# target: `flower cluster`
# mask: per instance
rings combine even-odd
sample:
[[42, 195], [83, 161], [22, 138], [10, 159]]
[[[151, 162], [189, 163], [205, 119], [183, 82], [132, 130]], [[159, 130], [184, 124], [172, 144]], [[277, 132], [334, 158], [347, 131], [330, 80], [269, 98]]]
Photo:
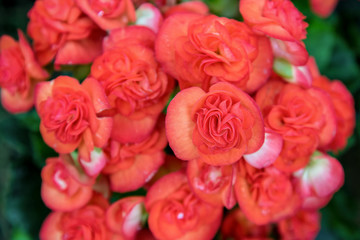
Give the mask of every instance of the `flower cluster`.
[[[318, 210], [326, 205], [344, 182], [344, 173], [340, 162], [326, 152], [337, 152], [345, 147], [355, 125], [354, 103], [351, 94], [339, 80], [331, 81], [319, 73], [314, 59], [308, 55], [304, 42], [307, 24], [304, 17], [289, 0], [241, 0], [239, 6], [244, 22], [212, 15], [204, 3], [195, 1], [178, 4], [174, 1], [157, 1], [153, 4], [142, 1], [120, 0], [37, 0], [29, 13], [28, 34], [34, 45], [29, 45], [23, 33], [19, 30], [19, 43], [7, 35], [0, 38], [0, 79], [2, 105], [9, 111], [15, 113], [27, 111], [34, 105], [41, 121], [40, 130], [44, 142], [58, 153], [58, 157], [48, 158], [41, 174], [42, 180], [41, 195], [45, 205], [53, 211], [44, 221], [40, 234], [40, 240], [71, 239], [212, 239], [219, 230], [223, 238], [242, 239], [246, 238], [269, 239], [273, 230], [284, 239], [314, 239], [319, 229], [320, 216]], [[84, 81], [68, 76], [59, 76], [51, 80], [44, 67], [52, 64], [56, 70], [65, 65], [92, 64], [89, 74]], [[146, 189], [146, 197], [130, 193], [141, 188]], [[116, 200], [112, 197], [114, 192], [127, 194]], [[224, 206], [227, 210], [223, 219]]]

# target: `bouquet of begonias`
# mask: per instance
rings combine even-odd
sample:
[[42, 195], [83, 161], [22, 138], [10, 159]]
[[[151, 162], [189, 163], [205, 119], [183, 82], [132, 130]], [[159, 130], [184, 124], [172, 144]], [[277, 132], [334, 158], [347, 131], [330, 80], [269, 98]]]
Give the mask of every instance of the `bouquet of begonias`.
[[[343, 185], [344, 173], [342, 166], [329, 152], [338, 152], [346, 146], [355, 126], [354, 99], [340, 80], [330, 80], [319, 72], [315, 59], [308, 54], [304, 42], [307, 24], [303, 15], [290, 0], [240, 0], [239, 9], [243, 21], [212, 15], [204, 2], [196, 1], [86, 0], [36, 0], [28, 15], [27, 33], [32, 45], [22, 31], [18, 30], [18, 41], [7, 35], [0, 37], [0, 68], [1, 104], [11, 113], [27, 112], [34, 107], [41, 121], [39, 128], [44, 142], [58, 153], [57, 157], [48, 158], [42, 172], [41, 196], [44, 203], [52, 212], [44, 221], [40, 231], [40, 240], [117, 240], [148, 239], [175, 240], [240, 239], [314, 239], [320, 228], [320, 209], [328, 203], [336, 191]], [[84, 80], [60, 74], [66, 66], [89, 66], [90, 70]], [[312, 0], [311, 5], [320, 16], [329, 16], [337, 1]]]

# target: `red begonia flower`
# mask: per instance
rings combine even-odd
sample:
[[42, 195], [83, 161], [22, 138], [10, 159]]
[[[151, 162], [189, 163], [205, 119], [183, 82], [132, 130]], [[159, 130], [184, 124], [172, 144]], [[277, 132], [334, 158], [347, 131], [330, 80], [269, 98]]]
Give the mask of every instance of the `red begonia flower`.
[[298, 180], [299, 187], [301, 195], [305, 197], [313, 196], [320, 197], [326, 197], [330, 195], [332, 196], [344, 183], [344, 171], [339, 161], [336, 159], [326, 154], [316, 151], [311, 157], [308, 165], [304, 168], [294, 173], [294, 175]]
[[272, 38], [273, 49], [275, 56], [285, 58], [295, 65], [305, 65], [308, 58], [308, 54], [302, 41], [300, 41], [306, 38], [306, 27], [309, 25], [303, 21], [305, 17], [301, 13], [293, 4], [290, 0], [241, 0], [239, 8], [242, 15], [246, 23], [250, 25], [254, 31], [260, 34], [264, 34]]
[[164, 119], [162, 118], [150, 136], [142, 142], [130, 144], [123, 144], [111, 139], [109, 145], [104, 148], [109, 160], [102, 173], [109, 174], [110, 185], [112, 190], [118, 192], [134, 191], [142, 186], [152, 178], [159, 167], [163, 164], [165, 156], [163, 149], [167, 146], [167, 141], [165, 133]]
[[95, 194], [88, 204], [81, 208], [70, 212], [54, 212], [50, 213], [43, 223], [40, 232], [40, 240], [62, 240], [64, 239], [75, 240], [79, 239], [90, 240], [94, 239], [99, 240], [106, 240], [111, 239], [112, 232], [108, 230], [105, 221], [105, 213], [109, 205], [106, 199], [99, 194]]
[[83, 13], [75, 4], [74, 0], [37, 0], [28, 14], [30, 21], [27, 28], [27, 32], [32, 39], [35, 52], [41, 65], [45, 65], [52, 61], [55, 56], [55, 65], [68, 64], [84, 64], [91, 63], [97, 56], [101, 54], [102, 48], [102, 40], [106, 33], [100, 29], [87, 17]]
[[33, 52], [23, 33], [18, 29], [19, 42], [16, 42], [12, 37], [5, 35], [1, 36], [0, 41], [0, 77], [1, 97], [1, 103], [6, 110], [12, 113], [26, 112], [32, 108], [34, 104], [34, 87], [37, 82], [45, 80], [49, 76], [47, 72], [41, 68], [35, 57]]
[[187, 170], [187, 174], [191, 188], [198, 197], [204, 201], [214, 205], [220, 206], [224, 206], [228, 209], [233, 208], [236, 203], [235, 195], [233, 188], [233, 184], [236, 177], [236, 167], [232, 165], [220, 166], [215, 166], [209, 165], [200, 161], [193, 160], [188, 163]]
[[277, 221], [287, 216], [294, 214], [301, 204], [300, 198], [295, 190], [291, 176], [278, 170], [273, 166], [261, 169], [257, 169], [249, 165], [242, 159], [238, 164], [239, 170], [235, 184], [235, 191], [237, 200], [241, 209], [249, 220], [258, 225], [266, 224]]
[[140, 26], [144, 26], [149, 28], [155, 32], [156, 33], [157, 33], [163, 21], [163, 17], [159, 9], [152, 4], [148, 3], [144, 3], [137, 8], [136, 13], [137, 18], [136, 21], [136, 25]]
[[160, 30], [155, 44], [156, 56], [159, 61], [167, 72], [178, 80], [181, 88], [182, 89], [192, 86], [198, 86], [207, 91], [210, 86], [217, 82], [228, 82], [233, 84], [248, 92], [253, 92], [266, 82], [271, 72], [272, 62], [272, 55], [270, 43], [267, 38], [256, 36], [246, 24], [235, 20], [219, 17], [213, 15], [205, 16], [199, 14], [183, 13], [179, 13], [171, 16], [165, 20]]
[[100, 118], [95, 114], [109, 108], [109, 105], [104, 92], [100, 84], [94, 78], [87, 78], [81, 85], [76, 79], [65, 76], [61, 76], [51, 81], [39, 83], [36, 90], [36, 108], [41, 120], [40, 127], [40, 131], [45, 142], [56, 151], [60, 153], [70, 153], [79, 147], [79, 152], [80, 162], [91, 175], [100, 171], [99, 167], [103, 167], [103, 163], [98, 164], [97, 161], [104, 162], [101, 156], [91, 157], [94, 155], [95, 147], [101, 148], [108, 142], [112, 128], [112, 119], [107, 117]]
[[167, 9], [166, 10], [164, 14], [166, 18], [174, 14], [181, 13], [195, 13], [203, 15], [207, 15], [209, 13], [209, 9], [207, 5], [203, 2], [194, 0], [195, 1], [189, 1], [180, 3], [170, 7]]
[[330, 95], [331, 101], [334, 107], [335, 111], [336, 125], [337, 127], [335, 136], [331, 142], [325, 146], [323, 146], [323, 149], [328, 150], [338, 151], [344, 148], [347, 144], [348, 139], [352, 134], [354, 130], [355, 126], [355, 115], [354, 100], [350, 92], [342, 82], [338, 80], [330, 81], [327, 77], [323, 76], [319, 76], [314, 78], [313, 85], [322, 89]]
[[282, 149], [283, 145], [283, 140], [281, 135], [276, 133], [276, 132], [268, 128], [265, 128], [265, 136], [263, 145], [256, 152], [249, 154], [242, 155], [247, 163], [256, 168], [262, 168], [267, 167], [274, 163], [275, 161], [278, 157]]
[[106, 214], [106, 223], [109, 229], [113, 232], [119, 235], [124, 239], [134, 239], [137, 232], [141, 229], [144, 219], [143, 215], [145, 214], [144, 197], [136, 196], [126, 197], [119, 200], [111, 204], [111, 206], [107, 209]]
[[282, 150], [279, 157], [275, 162], [275, 166], [280, 169], [285, 171], [292, 172], [304, 167], [307, 163], [310, 156], [316, 148], [324, 146], [331, 142], [336, 132], [336, 128], [335, 115], [331, 100], [325, 92], [317, 88], [304, 89], [299, 86], [292, 84], [288, 84], [278, 81], [270, 81], [259, 90], [256, 95], [256, 101], [259, 105], [264, 117], [265, 126], [271, 129], [282, 136], [284, 141]]
[[248, 220], [244, 213], [238, 208], [236, 208], [226, 215], [222, 223], [221, 230], [221, 234], [223, 239], [248, 240], [270, 240], [271, 238], [269, 237], [271, 230], [271, 225], [257, 225]]
[[190, 88], [180, 91], [170, 103], [167, 110], [166, 123], [166, 131], [170, 147], [172, 148], [176, 156], [183, 160], [190, 160], [199, 158], [206, 163], [212, 165], [225, 165], [233, 163], [237, 161], [245, 154], [253, 153], [259, 149], [264, 141], [264, 125], [262, 117], [258, 107], [251, 97], [233, 85], [226, 83], [218, 83], [210, 87], [208, 94], [198, 87]]
[[310, 6], [313, 12], [319, 16], [325, 18], [331, 15], [331, 14], [334, 10], [338, 2], [338, 0], [310, 0]]
[[[145, 36], [152, 36], [152, 40], [156, 36], [151, 30], [145, 27], [137, 26], [117, 30], [110, 35], [110, 40], [107, 40], [105, 44], [106, 51], [99, 57], [94, 62], [91, 69], [91, 75], [97, 79], [102, 85], [109, 100], [111, 107], [115, 109], [114, 124], [112, 135], [113, 139], [122, 143], [129, 143], [140, 142], [146, 139], [152, 131], [156, 123], [157, 119], [167, 102], [173, 87], [174, 81], [163, 72], [155, 59], [153, 50], [151, 47], [152, 43], [150, 39], [146, 39]], [[143, 38], [136, 35], [142, 33], [146, 33]]]
[[283, 220], [279, 221], [278, 225], [278, 229], [282, 239], [286, 240], [301, 239], [311, 240], [315, 239], [317, 235], [320, 230], [320, 216], [319, 212], [315, 211], [305, 211], [303, 210], [298, 212], [293, 216]]
[[222, 208], [210, 205], [197, 198], [192, 192], [188, 184], [187, 179], [185, 174], [181, 172], [176, 172], [167, 175], [158, 180], [149, 190], [146, 197], [145, 204], [146, 208], [149, 213], [148, 221], [150, 229], [156, 238], [162, 240], [191, 240], [196, 239], [201, 240], [212, 239], [215, 235], [221, 222], [222, 214]]
[[79, 8], [97, 24], [97, 25], [104, 30], [110, 30], [125, 26], [130, 22], [134, 22], [136, 19], [135, 9], [131, 0], [112, 0], [108, 1], [98, 0], [74, 0]]
[[79, 208], [88, 203], [92, 196], [92, 187], [95, 181], [95, 179], [90, 178], [76, 168], [73, 159], [68, 155], [63, 155], [57, 158], [48, 158], [46, 161], [46, 165], [42, 170], [41, 174], [42, 178], [41, 196], [46, 206], [55, 211], [71, 211]]

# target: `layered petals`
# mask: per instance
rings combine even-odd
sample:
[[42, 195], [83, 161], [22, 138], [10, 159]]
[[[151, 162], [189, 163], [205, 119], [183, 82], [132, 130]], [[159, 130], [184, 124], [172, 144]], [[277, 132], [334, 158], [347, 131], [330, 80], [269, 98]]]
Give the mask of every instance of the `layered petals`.
[[79, 147], [79, 153], [81, 161], [91, 162], [91, 153], [95, 147], [103, 147], [108, 139], [112, 128], [112, 119], [104, 117], [99, 119], [96, 115], [97, 111], [109, 108], [106, 97], [99, 83], [95, 80], [91, 78], [86, 79], [81, 86], [75, 78], [61, 76], [51, 81], [38, 84], [36, 102], [36, 108], [41, 120], [40, 127], [41, 133], [45, 142], [56, 151], [60, 153], [70, 153]]
[[214, 236], [220, 224], [222, 213], [222, 207], [215, 207], [204, 202], [199, 199], [193, 194], [188, 185], [186, 175], [180, 172], [176, 172], [167, 175], [157, 181], [149, 190], [147, 194], [145, 204], [149, 214], [149, 218], [148, 220], [150, 229], [157, 239], [179, 239], [184, 240], [197, 239], [201, 240], [210, 239]]
[[252, 167], [243, 160], [239, 162], [239, 172], [235, 184], [235, 191], [238, 203], [241, 209], [249, 220], [254, 223], [260, 225], [278, 221], [287, 216], [291, 216], [299, 208], [301, 203], [300, 198], [296, 192], [291, 177], [273, 167], [268, 167], [260, 170]]
[[92, 196], [92, 185], [95, 182], [83, 173], [75, 168], [74, 162], [70, 156], [66, 155], [56, 158], [47, 158], [46, 165], [42, 170], [42, 177], [41, 196], [46, 206], [55, 211], [71, 211], [79, 208], [88, 203]]
[[19, 29], [18, 33], [19, 37], [19, 42], [17, 42], [12, 38], [10, 36], [4, 35], [0, 38], [0, 73], [1, 101], [4, 108], [11, 113], [16, 113], [25, 112], [31, 109], [34, 104], [34, 87], [37, 82], [45, 80], [49, 76], [47, 72], [41, 68], [32, 50], [23, 33]]
[[208, 93], [203, 92], [200, 88], [194, 87], [181, 91], [172, 101], [169, 106], [166, 121], [166, 129], [169, 143], [176, 156], [184, 160], [190, 160], [199, 158], [206, 163], [212, 165], [224, 165], [233, 163], [239, 160], [243, 154], [256, 152], [264, 142], [264, 127], [261, 115], [257, 106], [250, 96], [239, 89], [227, 83], [217, 83], [210, 88]]

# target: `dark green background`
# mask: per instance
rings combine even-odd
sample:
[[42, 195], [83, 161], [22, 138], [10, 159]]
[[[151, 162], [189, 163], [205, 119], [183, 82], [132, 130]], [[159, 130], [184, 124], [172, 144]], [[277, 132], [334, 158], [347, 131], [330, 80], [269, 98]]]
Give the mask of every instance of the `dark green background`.
[[[41, 182], [40, 171], [46, 158], [56, 154], [44, 144], [38, 131], [39, 120], [34, 110], [25, 114], [11, 115], [0, 107], [0, 239], [9, 239], [20, 240], [37, 239], [40, 226], [43, 220], [49, 211], [43, 204], [40, 197], [40, 186]], [[360, 81], [360, 1], [354, 0], [340, 0], [335, 12], [328, 19], [321, 19], [312, 14], [306, 0], [294, 0], [300, 10], [307, 16], [308, 28], [308, 37], [305, 42], [309, 53], [315, 57], [319, 66], [321, 73], [332, 79], [338, 79], [342, 80], [354, 96], [356, 107], [357, 123], [359, 123]], [[345, 168], [345, 183], [341, 190], [337, 193], [327, 207], [321, 210], [322, 216], [322, 229], [317, 239], [331, 240], [340, 239], [360, 239], [360, 124], [358, 124], [349, 142], [348, 147], [337, 156]], [[28, 20], [26, 14], [33, 4], [32, 0], [1, 0], [0, 9], [0, 35], [9, 34], [17, 39], [16, 29], [19, 28], [25, 31]], [[205, 0], [215, 14], [239, 19], [238, 0]]]

